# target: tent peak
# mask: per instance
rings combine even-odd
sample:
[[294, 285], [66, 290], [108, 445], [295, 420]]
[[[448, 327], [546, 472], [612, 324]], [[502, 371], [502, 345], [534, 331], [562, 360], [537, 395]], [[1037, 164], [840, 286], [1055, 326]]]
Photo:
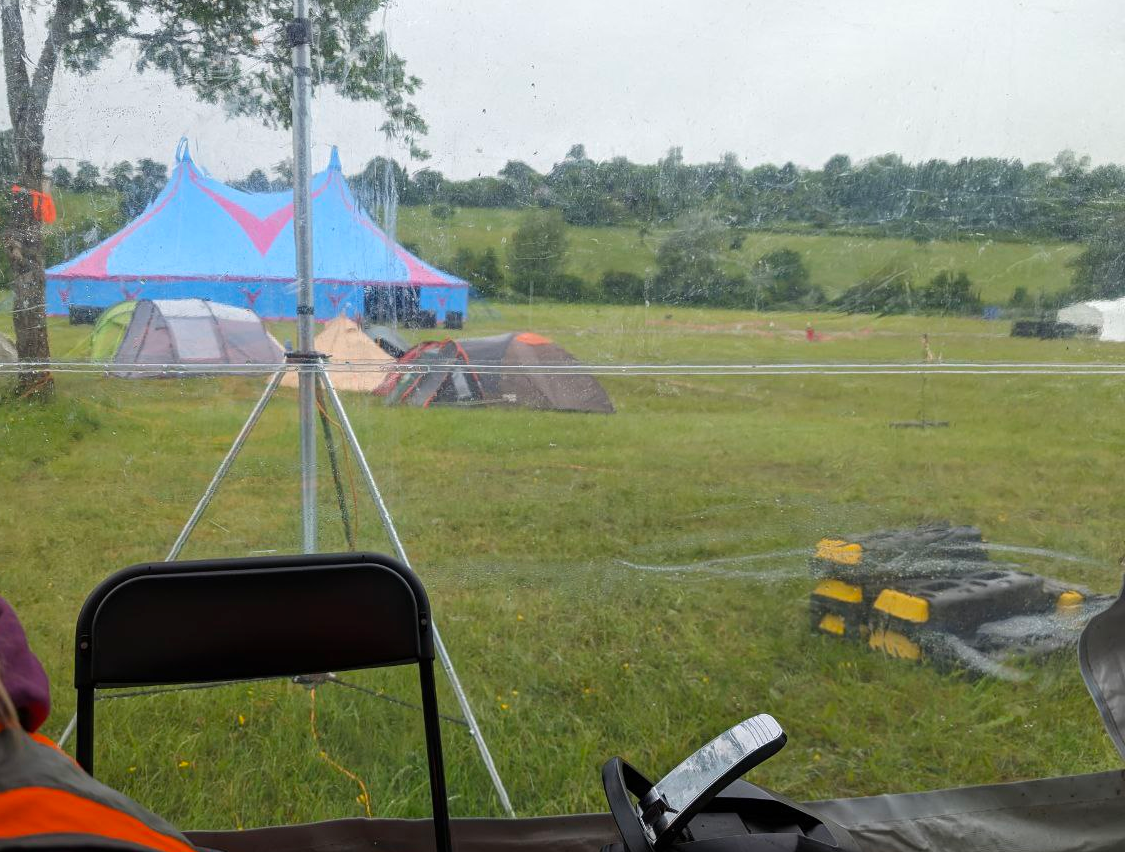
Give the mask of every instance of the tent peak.
[[327, 169], [331, 170], [342, 171], [342, 165], [340, 160], [337, 146], [333, 145], [331, 148], [330, 156]]
[[190, 163], [193, 162], [190, 154], [188, 138], [184, 136], [178, 141], [175, 154], [175, 159], [177, 163], [186, 162]]

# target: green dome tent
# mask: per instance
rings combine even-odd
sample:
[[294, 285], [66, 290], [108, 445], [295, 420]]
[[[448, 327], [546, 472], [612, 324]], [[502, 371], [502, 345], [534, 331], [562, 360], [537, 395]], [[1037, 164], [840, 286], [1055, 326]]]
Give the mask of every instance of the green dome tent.
[[88, 340], [90, 360], [101, 362], [112, 361], [119, 348], [137, 305], [135, 300], [120, 302], [108, 308], [100, 315]]

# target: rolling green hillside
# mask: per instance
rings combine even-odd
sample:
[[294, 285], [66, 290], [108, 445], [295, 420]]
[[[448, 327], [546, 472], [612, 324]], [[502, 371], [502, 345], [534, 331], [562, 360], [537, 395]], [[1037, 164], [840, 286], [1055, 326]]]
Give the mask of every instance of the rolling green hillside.
[[[911, 240], [855, 236], [749, 232], [739, 248], [726, 252], [726, 265], [731, 272], [748, 272], [761, 255], [785, 246], [801, 253], [815, 283], [833, 297], [862, 278], [886, 267], [911, 270], [915, 281], [923, 284], [943, 269], [966, 270], [987, 304], [1004, 304], [1016, 287], [1025, 287], [1030, 294], [1058, 292], [1069, 285], [1072, 273], [1067, 264], [1083, 251], [1080, 244], [995, 242], [989, 239], [919, 243]], [[460, 208], [449, 221], [433, 217], [428, 207], [401, 207], [398, 218], [398, 239], [417, 246], [425, 260], [445, 266], [463, 246], [477, 252], [492, 247], [505, 263], [507, 244], [520, 221], [520, 210]], [[569, 227], [569, 271], [589, 281], [597, 281], [606, 270], [624, 271], [645, 275], [655, 270], [655, 252], [668, 229], [643, 230], [633, 226]], [[49, 263], [77, 254], [85, 245], [81, 237], [95, 222], [104, 236], [120, 225], [116, 195], [111, 192], [82, 193], [56, 192], [59, 221], [48, 229]]]
[[[750, 232], [740, 248], [727, 253], [730, 271], [748, 271], [762, 254], [786, 246], [801, 253], [814, 281], [832, 297], [866, 276], [888, 265], [913, 270], [915, 282], [924, 283], [943, 269], [964, 270], [980, 289], [985, 303], [1005, 303], [1015, 288], [1023, 285], [1030, 293], [1060, 291], [1070, 284], [1071, 271], [1066, 264], [1083, 250], [1080, 245], [1063, 243], [1045, 244], [1011, 243], [988, 240], [918, 243], [912, 240], [836, 235], [802, 235]], [[451, 220], [433, 218], [427, 207], [405, 207], [399, 209], [398, 239], [417, 245], [426, 259], [439, 264], [448, 262], [462, 246], [477, 251], [493, 247], [504, 261], [506, 245], [521, 219], [519, 210], [459, 208]], [[643, 234], [635, 227], [570, 227], [569, 271], [586, 279], [595, 281], [607, 270], [628, 271], [643, 275], [655, 269], [655, 251], [666, 231], [654, 230]]]

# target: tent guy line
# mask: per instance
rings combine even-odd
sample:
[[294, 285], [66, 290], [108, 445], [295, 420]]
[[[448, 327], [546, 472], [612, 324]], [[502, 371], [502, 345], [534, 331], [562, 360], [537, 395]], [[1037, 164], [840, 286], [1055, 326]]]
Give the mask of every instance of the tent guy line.
[[[370, 365], [369, 369], [387, 373], [425, 373], [453, 366], [484, 374], [515, 373], [529, 375], [548, 375], [562, 373], [582, 375], [661, 376], [687, 375], [710, 376], [773, 376], [796, 375], [828, 376], [957, 375], [1125, 375], [1125, 364], [1097, 363], [1090, 364], [974, 363], [931, 365], [918, 364], [770, 365], [748, 364], [704, 365], [625, 365], [601, 364], [523, 366], [451, 362], [447, 364], [414, 365]], [[130, 370], [174, 373], [253, 374], [310, 370], [308, 366], [264, 363], [190, 365], [170, 363], [130, 364]], [[25, 371], [29, 369], [47, 369], [58, 372], [103, 372], [116, 366], [110, 362], [56, 361], [55, 360], [0, 363], [0, 373]], [[355, 363], [328, 363], [324, 365], [327, 370], [355, 370], [366, 365]]]

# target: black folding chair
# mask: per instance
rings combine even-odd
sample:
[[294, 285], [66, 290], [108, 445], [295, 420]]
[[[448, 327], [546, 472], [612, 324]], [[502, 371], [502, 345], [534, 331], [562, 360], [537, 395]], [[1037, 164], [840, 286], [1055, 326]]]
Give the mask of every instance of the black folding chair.
[[410, 569], [391, 557], [367, 553], [249, 558], [135, 565], [112, 574], [89, 595], [80, 613], [76, 630], [77, 761], [93, 774], [94, 700], [96, 689], [216, 682], [415, 664], [419, 669], [437, 851], [451, 852], [451, 841], [433, 664], [435, 656], [429, 602], [422, 584]]

